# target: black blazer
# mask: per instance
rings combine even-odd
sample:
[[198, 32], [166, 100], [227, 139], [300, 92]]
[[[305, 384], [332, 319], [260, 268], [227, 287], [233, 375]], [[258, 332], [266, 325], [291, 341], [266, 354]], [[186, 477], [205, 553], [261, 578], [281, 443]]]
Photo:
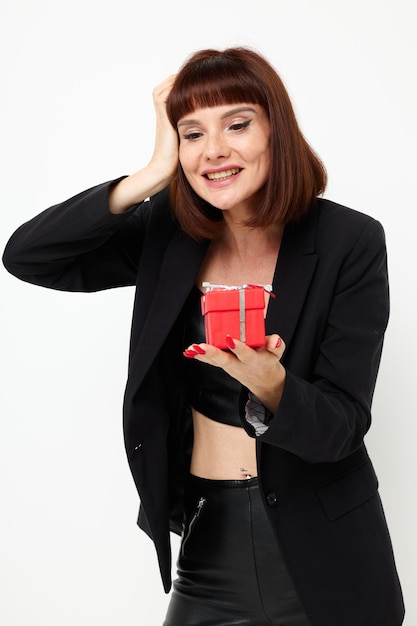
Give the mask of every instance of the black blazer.
[[[363, 442], [371, 421], [371, 403], [388, 315], [388, 288], [384, 234], [381, 225], [370, 217], [319, 198], [302, 220], [286, 226], [273, 283], [276, 298], [270, 300], [266, 321], [267, 333], [278, 332], [288, 345], [283, 360], [287, 373], [283, 397], [266, 433], [257, 438], [257, 458], [261, 492], [289, 570], [312, 626], [400, 626], [403, 618], [403, 603], [388, 532], [377, 488], [377, 479]], [[208, 245], [196, 242], [183, 233], [170, 212], [168, 190], [119, 216], [108, 211], [107, 196], [110, 183], [106, 182], [44, 212], [17, 230], [7, 245], [3, 259], [8, 270], [23, 280], [51, 288], [75, 291], [92, 291], [126, 285], [137, 285], [132, 328], [128, 378], [124, 401], [124, 435], [128, 459], [141, 502], [139, 524], [155, 542], [165, 591], [170, 589], [171, 553], [169, 531], [181, 532], [183, 479], [188, 468], [191, 439], [189, 412], [183, 378], [183, 309]], [[254, 433], [242, 416], [242, 424], [252, 437]], [[247, 391], [242, 388], [242, 406]]]

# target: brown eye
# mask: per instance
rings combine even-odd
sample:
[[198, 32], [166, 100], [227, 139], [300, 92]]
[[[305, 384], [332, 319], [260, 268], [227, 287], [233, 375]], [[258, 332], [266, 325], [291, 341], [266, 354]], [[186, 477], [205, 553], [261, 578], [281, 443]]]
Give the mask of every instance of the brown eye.
[[202, 133], [194, 131], [183, 135], [183, 138], [187, 140], [193, 140], [198, 139], [201, 135], [202, 137]]
[[238, 131], [248, 127], [251, 122], [251, 120], [247, 120], [247, 121], [236, 123], [231, 125], [230, 128], [232, 130]]

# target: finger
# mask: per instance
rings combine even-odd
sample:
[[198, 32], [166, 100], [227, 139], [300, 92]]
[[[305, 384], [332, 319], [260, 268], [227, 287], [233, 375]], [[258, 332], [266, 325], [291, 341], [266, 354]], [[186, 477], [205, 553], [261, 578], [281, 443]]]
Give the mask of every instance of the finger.
[[225, 369], [226, 372], [232, 367], [237, 360], [235, 355], [231, 351], [218, 348], [212, 345], [203, 343], [199, 344], [193, 343], [183, 352], [183, 356], [190, 359], [194, 359], [207, 364]]
[[283, 339], [277, 334], [273, 334], [266, 337], [266, 344], [265, 346], [267, 350], [275, 355], [279, 359], [281, 359], [283, 355], [286, 348], [286, 345]]
[[193, 343], [184, 350], [183, 355], [189, 359], [193, 359], [197, 356], [201, 356], [206, 353], [205, 349], [197, 343]]
[[248, 346], [243, 342], [228, 335], [226, 337], [226, 342], [229, 351], [237, 357], [240, 361], [244, 363], [253, 358], [254, 349]]
[[194, 358], [197, 356], [201, 356], [206, 354], [206, 351], [203, 347], [198, 344], [191, 344], [188, 348], [183, 351], [183, 355], [188, 358]]
[[176, 78], [177, 74], [172, 74], [159, 84], [153, 89], [153, 97], [156, 102], [161, 99], [165, 101], [171, 90]]
[[183, 355], [189, 358], [197, 358], [203, 362], [221, 366], [223, 364], [218, 362], [221, 361], [225, 351], [219, 349], [212, 345], [204, 343], [200, 344], [192, 343], [184, 350]]

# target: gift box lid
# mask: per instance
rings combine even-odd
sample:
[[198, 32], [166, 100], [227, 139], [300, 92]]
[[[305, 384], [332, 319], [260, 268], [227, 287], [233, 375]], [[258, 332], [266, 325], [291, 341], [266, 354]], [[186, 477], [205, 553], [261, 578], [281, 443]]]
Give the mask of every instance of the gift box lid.
[[222, 311], [239, 310], [242, 305], [242, 295], [245, 310], [252, 309], [264, 309], [265, 305], [265, 288], [262, 286], [253, 286], [227, 289], [213, 289], [205, 293], [202, 297], [202, 311], [203, 315], [213, 312]]

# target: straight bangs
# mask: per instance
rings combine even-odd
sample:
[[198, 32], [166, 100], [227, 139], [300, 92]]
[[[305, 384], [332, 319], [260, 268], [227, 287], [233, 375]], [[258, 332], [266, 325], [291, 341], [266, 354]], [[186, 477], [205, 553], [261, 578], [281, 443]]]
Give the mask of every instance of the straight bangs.
[[244, 102], [261, 105], [268, 114], [268, 105], [266, 96], [261, 90], [255, 76], [246, 70], [245, 66], [237, 59], [230, 56], [217, 54], [213, 51], [204, 51], [214, 55], [199, 61], [200, 55], [193, 57], [193, 62], [190, 66], [186, 66], [178, 75], [167, 102], [167, 113], [172, 125], [176, 128], [179, 120], [193, 111], [197, 109]]

